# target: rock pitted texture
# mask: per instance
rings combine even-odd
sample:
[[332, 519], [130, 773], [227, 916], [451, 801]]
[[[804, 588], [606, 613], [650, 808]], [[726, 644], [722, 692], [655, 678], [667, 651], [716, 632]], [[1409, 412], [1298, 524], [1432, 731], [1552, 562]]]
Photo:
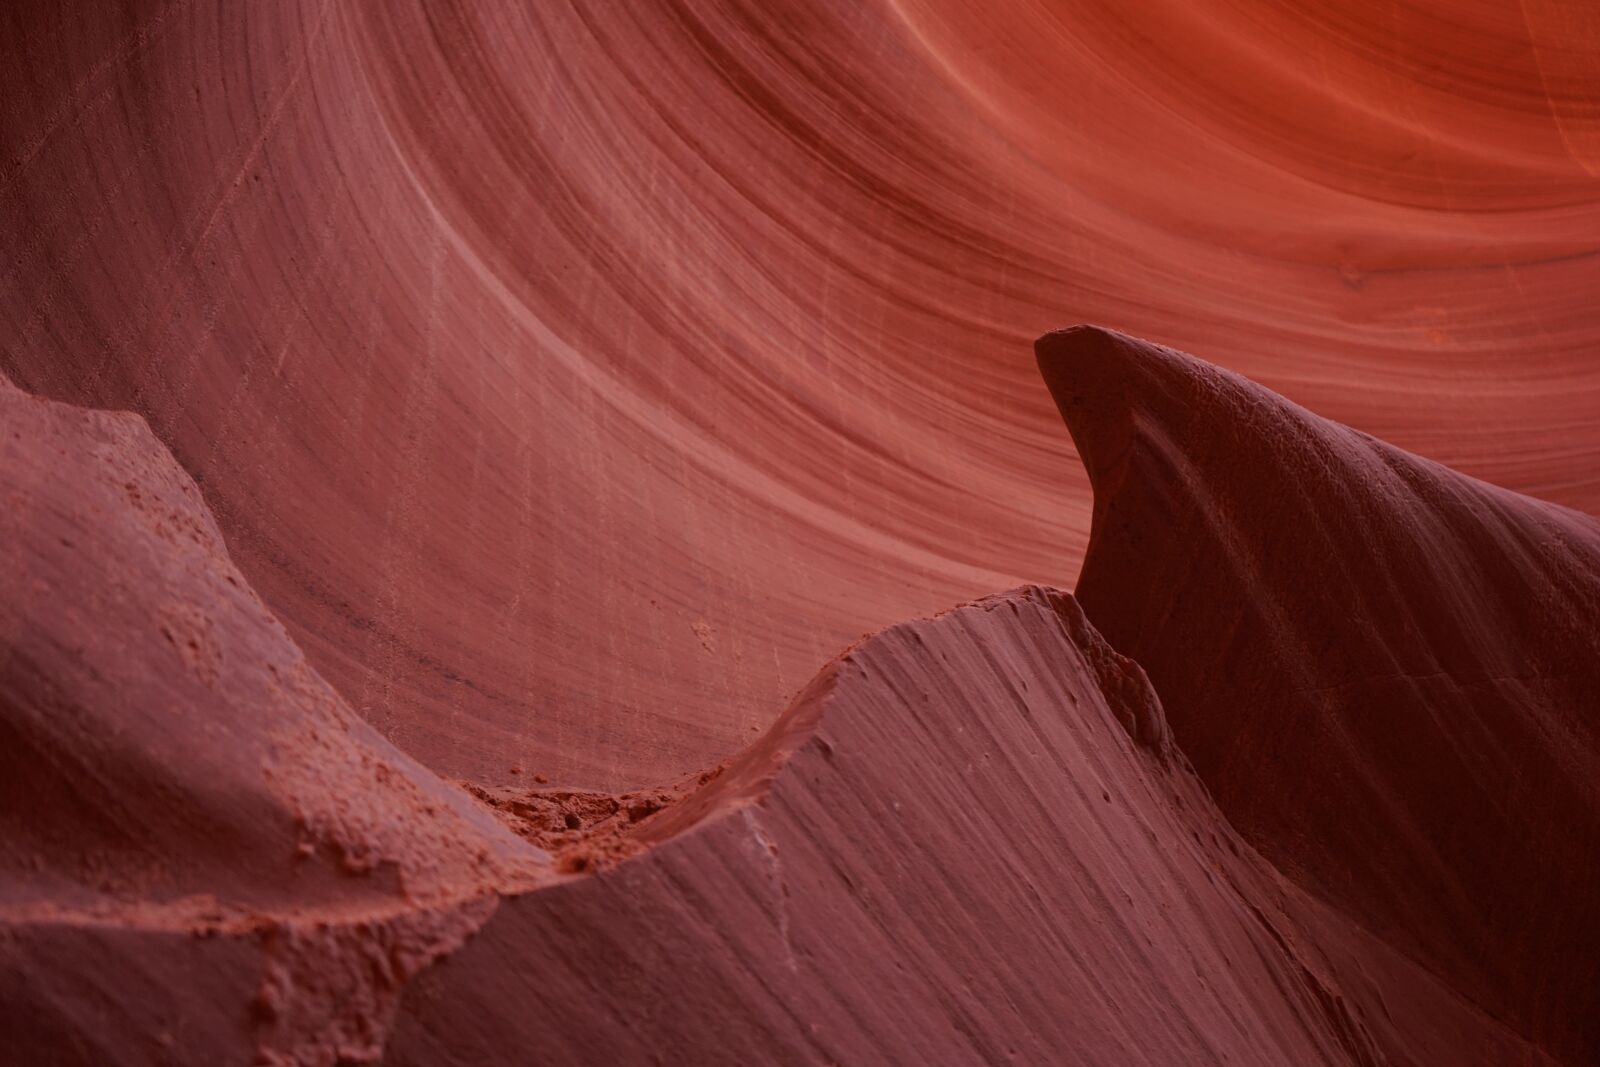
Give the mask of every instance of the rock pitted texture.
[[552, 880], [548, 855], [506, 832], [485, 809], [386, 742], [323, 682], [233, 567], [198, 491], [137, 415], [74, 409], [26, 395], [0, 380], [0, 536], [7, 548], [0, 570], [0, 1033], [0, 1060], [10, 1063], [245, 1062], [251, 1047], [287, 1063], [376, 1057], [405, 980], [460, 944], [494, 910], [494, 890]]

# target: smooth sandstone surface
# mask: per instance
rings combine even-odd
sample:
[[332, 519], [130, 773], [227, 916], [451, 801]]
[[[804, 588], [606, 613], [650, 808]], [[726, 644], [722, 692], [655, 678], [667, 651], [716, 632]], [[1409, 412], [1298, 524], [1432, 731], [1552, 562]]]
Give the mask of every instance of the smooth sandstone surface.
[[1062, 323], [1098, 321], [1223, 362], [1330, 416], [1495, 483], [1593, 513], [1600, 509], [1600, 369], [1596, 370], [1600, 143], [1600, 23], [1589, 0], [1150, 3], [927, 0], [702, 0], [662, 3], [281, 0], [268, 4], [12, 0], [0, 14], [0, 363], [24, 389], [81, 405], [139, 411], [202, 488], [238, 564], [321, 673], [380, 733], [435, 770], [502, 786], [518, 764], [571, 787], [614, 791], [674, 780], [746, 744], [838, 649], [864, 632], [1025, 581], [1070, 586], [1090, 527], [1090, 495], [1036, 380], [1027, 345]]
[[1170, 350], [1099, 329], [1080, 328], [1048, 334], [1037, 343], [1040, 367], [1083, 457], [1095, 494], [1094, 527], [1075, 593], [1106, 638], [1145, 668], [1164, 701], [1174, 734], [1232, 823], [1286, 872], [1555, 1048], [1600, 1053], [1600, 918], [1600, 653], [1600, 521], [1473, 480], [1274, 397], [1248, 381]]

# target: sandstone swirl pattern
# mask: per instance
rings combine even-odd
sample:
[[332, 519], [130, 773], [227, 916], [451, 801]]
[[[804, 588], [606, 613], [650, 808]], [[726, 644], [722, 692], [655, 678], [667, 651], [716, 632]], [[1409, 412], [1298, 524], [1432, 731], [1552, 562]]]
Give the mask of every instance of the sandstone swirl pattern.
[[282, 0], [269, 4], [13, 0], [0, 19], [0, 366], [23, 388], [77, 404], [140, 411], [203, 488], [237, 561], [320, 671], [386, 736], [434, 767], [503, 786], [520, 763], [577, 786], [610, 790], [676, 778], [745, 743], [830, 655], [860, 633], [1027, 580], [1070, 586], [1089, 529], [1090, 496], [1035, 379], [1027, 344], [1063, 322], [1097, 321], [1219, 360], [1325, 414], [1494, 483], [1593, 513], [1600, 508], [1600, 383], [1597, 20], [1588, 0], [1284, 0], [1126, 5], [1105, 0], [675, 0], [659, 3]]

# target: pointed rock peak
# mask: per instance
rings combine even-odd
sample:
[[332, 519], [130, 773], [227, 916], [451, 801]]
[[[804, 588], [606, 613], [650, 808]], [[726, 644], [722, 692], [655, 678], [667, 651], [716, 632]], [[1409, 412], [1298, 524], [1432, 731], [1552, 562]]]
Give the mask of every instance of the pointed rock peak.
[[1041, 372], [1054, 400], [1076, 435], [1086, 416], [1110, 412], [1125, 402], [1131, 380], [1139, 378], [1149, 360], [1158, 357], [1158, 351], [1148, 344], [1115, 331], [1092, 325], [1079, 325], [1047, 333], [1035, 342], [1035, 354]]
[[[1036, 343], [1040, 367], [1088, 470], [1095, 496], [1091, 540], [1075, 592], [1090, 620], [1114, 648], [1147, 671], [1175, 737], [1234, 824], [1275, 862], [1538, 1039], [1565, 1050], [1600, 1047], [1591, 977], [1600, 965], [1600, 921], [1592, 906], [1596, 884], [1526, 877], [1526, 872], [1588, 870], [1600, 849], [1600, 737], [1589, 715], [1600, 681], [1600, 522], [1481, 482], [1315, 415], [1247, 379], [1168, 349], [1091, 326], [1048, 333]], [[1527, 917], [1512, 930], [1504, 915]]]
[[1102, 403], [1110, 398], [1125, 397], [1155, 382], [1178, 380], [1195, 373], [1204, 377], [1217, 371], [1197, 358], [1102, 326], [1082, 324], [1049, 332], [1035, 341], [1036, 361], [1058, 405], [1062, 407]]
[[1242, 388], [1259, 388], [1192, 357], [1097, 325], [1078, 325], [1046, 333], [1034, 343], [1039, 369], [1071, 434], [1095, 491], [1097, 520], [1106, 496], [1116, 493], [1142, 425], [1148, 430], [1151, 420], [1178, 419], [1208, 396], [1225, 396]]
[[1117, 331], [1091, 324], [1080, 324], [1048, 332], [1035, 341], [1035, 354], [1047, 384], [1058, 402], [1079, 398], [1100, 388], [1125, 373], [1130, 362], [1137, 360], [1141, 350], [1151, 346]]

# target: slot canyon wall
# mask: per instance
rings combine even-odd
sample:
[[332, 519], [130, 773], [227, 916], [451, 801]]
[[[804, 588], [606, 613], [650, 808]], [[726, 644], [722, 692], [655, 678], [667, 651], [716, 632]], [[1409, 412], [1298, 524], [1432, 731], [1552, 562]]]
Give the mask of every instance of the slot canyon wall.
[[1579, 509], [1600, 509], [1600, 371], [1595, 360], [1600, 129], [1596, 15], [1583, 3], [1161, 4], [1134, 19], [1114, 4], [665, 3], [640, 5], [417, 3], [23, 3], [3, 15], [4, 370], [23, 388], [80, 405], [139, 410], [201, 485], [241, 566], [322, 672], [387, 736], [446, 773], [498, 780], [520, 762], [572, 783], [609, 788], [671, 778], [746, 742], [836, 649], [864, 631], [1029, 579], [1070, 586], [1088, 529], [1088, 492], [1031, 366], [1031, 338], [1066, 322], [1095, 321], [1208, 356], [1334, 417], [1475, 475]]
[[0, 982], [16, 1062], [512, 1062], [532, 1047], [554, 1062], [1082, 1062], [1599, 1063], [1600, 798], [1600, 9], [1582, 0], [999, 0], [653, 0], [649, 2], [14, 0], [0, 11], [0, 527], [6, 538], [0, 660], [7, 770]]

